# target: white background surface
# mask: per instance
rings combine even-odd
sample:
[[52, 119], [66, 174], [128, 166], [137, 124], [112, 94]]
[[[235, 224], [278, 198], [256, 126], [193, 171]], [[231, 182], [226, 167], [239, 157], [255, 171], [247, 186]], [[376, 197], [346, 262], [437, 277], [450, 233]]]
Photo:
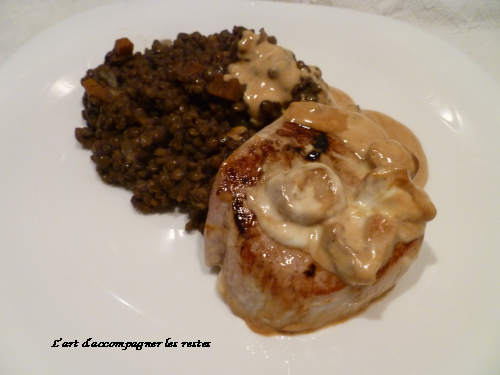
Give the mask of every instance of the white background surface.
[[[277, 1], [328, 5], [358, 10], [390, 17], [413, 25], [439, 37], [458, 48], [470, 57], [493, 77], [500, 86], [500, 1], [496, 0], [332, 0], [275, 0]], [[0, 64], [8, 58], [16, 49], [33, 36], [54, 24], [79, 12], [101, 5], [125, 0], [0, 0]]]
[[[183, 1], [170, 16], [158, 2], [142, 7], [144, 2], [87, 13], [41, 35], [0, 68], [0, 255], [0, 374], [136, 374], [151, 373], [264, 374], [449, 375], [497, 375], [500, 367], [500, 284], [499, 280], [500, 164], [500, 89], [475, 63], [445, 43], [398, 22], [351, 12], [326, 12], [318, 7], [289, 8], [289, 15], [275, 15], [279, 7], [247, 7], [243, 13], [236, 5], [218, 13], [218, 23], [207, 17], [209, 3], [201, 1], [195, 19], [201, 30], [225, 28], [231, 22], [257, 27], [258, 23], [270, 25], [268, 31], [299, 55], [326, 67], [333, 60], [336, 64], [324, 69], [325, 78], [352, 95], [362, 107], [380, 110], [409, 125], [423, 142], [432, 169], [427, 191], [438, 208], [438, 217], [429, 225], [418, 261], [390, 294], [358, 317], [340, 325], [304, 336], [267, 338], [252, 334], [215, 294], [215, 276], [203, 265], [201, 236], [185, 235], [183, 215], [134, 215], [128, 192], [104, 185], [98, 179], [86, 151], [79, 148], [73, 136], [76, 115], [81, 110], [82, 89], [78, 82], [85, 68], [97, 66], [115, 38], [129, 34], [140, 47], [165, 33], [172, 36], [190, 23]], [[201, 340], [211, 341], [214, 347], [201, 351], [158, 349], [120, 351], [115, 348], [50, 348], [54, 339], [83, 341], [91, 336], [96, 341]], [[31, 13], [31, 22], [20, 23], [7, 42], [13, 42], [21, 30], [44, 20], [30, 31], [36, 35], [52, 17], [66, 9], [79, 12], [85, 2], [66, 3], [67, 9], [55, 2], [33, 3], [26, 14], [22, 2], [1, 3], [11, 18], [0, 18], [11, 26]], [[324, 30], [344, 38], [331, 38], [331, 50], [322, 50], [313, 36]], [[301, 24], [311, 32], [305, 34], [291, 23], [299, 11], [307, 16]], [[488, 31], [486, 40], [493, 41], [497, 31]], [[396, 9], [389, 0], [381, 3]]]

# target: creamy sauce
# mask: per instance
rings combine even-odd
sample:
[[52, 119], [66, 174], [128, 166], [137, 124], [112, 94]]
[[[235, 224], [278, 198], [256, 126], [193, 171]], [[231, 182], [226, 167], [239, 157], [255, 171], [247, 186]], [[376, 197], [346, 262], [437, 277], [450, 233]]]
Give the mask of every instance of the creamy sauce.
[[246, 85], [244, 99], [248, 106], [249, 113], [253, 122], [258, 122], [260, 104], [265, 100], [287, 104], [292, 101], [292, 90], [300, 81], [302, 77], [311, 77], [317, 83], [324, 87], [325, 97], [322, 101], [329, 104], [331, 99], [327, 98], [328, 86], [320, 79], [321, 75], [319, 69], [310, 66], [310, 71], [305, 67], [300, 70], [297, 66], [297, 62], [292, 52], [281, 47], [270, 43], [266, 40], [262, 41], [262, 35], [258, 35], [250, 30], [246, 30], [238, 44], [240, 61], [229, 65], [226, 80], [236, 78], [242, 84]]
[[[338, 135], [351, 150], [362, 159], [369, 157], [372, 161], [377, 158], [386, 160], [386, 165], [390, 163], [407, 167], [416, 186], [424, 187], [428, 177], [428, 168], [426, 156], [418, 139], [407, 127], [386, 115], [375, 111], [361, 110], [353, 103], [351, 98], [339, 90], [331, 89], [335, 101], [343, 105], [336, 107], [332, 107], [311, 102], [297, 103], [291, 103], [288, 110], [284, 114], [285, 120], [326, 132], [333, 133], [339, 133]], [[382, 160], [374, 162], [376, 166], [382, 166]], [[347, 129], [347, 122], [349, 122], [349, 129]]]
[[428, 178], [428, 166], [426, 156], [419, 140], [409, 128], [388, 116], [379, 112], [368, 110], [363, 110], [362, 113], [369, 119], [381, 127], [385, 132], [389, 138], [397, 141], [403, 145], [414, 154], [418, 161], [418, 172], [412, 182], [417, 186], [424, 187]]
[[[256, 215], [260, 226], [271, 238], [287, 246], [301, 249], [309, 253], [324, 269], [337, 274], [347, 283], [358, 285], [373, 284], [376, 280], [376, 274], [390, 259], [394, 246], [399, 242], [407, 243], [423, 236], [426, 222], [432, 220], [437, 211], [424, 191], [413, 183], [412, 179], [419, 174], [419, 170], [426, 162], [420, 163], [411, 150], [418, 149], [419, 143], [413, 134], [402, 125], [387, 117], [368, 113], [377, 123], [356, 108], [352, 109], [335, 108], [312, 102], [291, 103], [284, 114], [283, 120], [325, 132], [341, 141], [349, 151], [349, 155], [324, 155], [321, 162], [308, 163], [303, 159], [298, 158], [287, 171], [276, 171], [263, 167], [264, 174], [260, 184], [247, 189], [247, 205]], [[358, 176], [358, 182], [342, 181], [332, 167], [332, 157], [348, 159], [345, 166], [353, 176]], [[421, 184], [425, 183], [425, 178], [419, 176]], [[408, 142], [409, 146], [402, 144], [399, 140]]]
[[285, 112], [283, 116], [283, 119], [288, 122], [293, 122], [297, 124], [324, 132], [335, 133], [341, 132], [347, 130], [347, 118], [350, 114], [346, 111], [341, 111], [337, 108], [312, 102], [293, 102]]
[[266, 233], [270, 233], [274, 239], [283, 244], [292, 247], [312, 250], [318, 247], [323, 233], [323, 226], [319, 224], [344, 209], [346, 204], [346, 200], [341, 181], [334, 171], [326, 165], [319, 163], [309, 163], [288, 171], [280, 172], [270, 177], [266, 182], [263, 188], [259, 186], [247, 188], [246, 194], [248, 207], [256, 214], [261, 227]]
[[359, 112], [359, 108], [352, 99], [351, 97], [342, 91], [336, 88], [332, 87], [328, 87], [328, 92], [332, 99], [334, 104], [338, 107], [347, 109], [358, 110]]

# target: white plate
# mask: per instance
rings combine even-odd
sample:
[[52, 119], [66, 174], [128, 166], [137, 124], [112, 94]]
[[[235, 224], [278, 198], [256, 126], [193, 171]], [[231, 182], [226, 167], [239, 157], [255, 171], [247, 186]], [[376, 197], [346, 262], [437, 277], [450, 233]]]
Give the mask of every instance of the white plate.
[[[65, 21], [31, 40], [0, 68], [0, 374], [142, 374], [146, 373], [227, 374], [497, 374], [500, 367], [500, 242], [498, 189], [500, 185], [500, 90], [485, 73], [460, 52], [428, 34], [386, 18], [327, 7], [288, 4], [203, 1], [190, 2], [129, 2], [98, 8]], [[78, 82], [87, 69], [99, 65], [118, 37], [128, 36], [141, 50], [155, 39], [174, 38], [178, 32], [218, 32], [235, 24], [257, 29], [263, 27], [305, 62], [322, 67], [326, 81], [350, 94], [363, 108], [379, 110], [407, 124], [420, 138], [429, 157], [430, 177], [427, 190], [438, 209], [438, 217], [430, 223], [419, 260], [388, 296], [348, 322], [309, 335], [264, 337], [252, 333], [241, 320], [232, 315], [215, 291], [216, 276], [204, 266], [201, 235], [184, 233], [185, 216], [180, 213], [147, 216], [136, 213], [129, 202], [130, 192], [101, 183], [88, 156], [73, 137], [74, 128], [84, 124], [80, 117], [82, 89]], [[138, 342], [193, 341], [210, 342], [210, 347], [147, 347], [136, 349], [81, 347], [88, 338], [93, 342]], [[62, 342], [78, 341], [78, 347], [61, 347]]]

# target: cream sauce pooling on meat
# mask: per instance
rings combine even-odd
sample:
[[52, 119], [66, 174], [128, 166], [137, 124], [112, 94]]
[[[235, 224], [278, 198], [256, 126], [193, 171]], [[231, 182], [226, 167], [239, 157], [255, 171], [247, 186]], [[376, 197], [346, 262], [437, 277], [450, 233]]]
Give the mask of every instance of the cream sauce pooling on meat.
[[[351, 99], [337, 89], [334, 98], [338, 102], [342, 101], [343, 106], [333, 107], [312, 102], [291, 103], [284, 115], [285, 120], [328, 133], [335, 133], [360, 159], [372, 162], [378, 167], [383, 159], [387, 162], [383, 165], [400, 165], [406, 167], [410, 172], [414, 185], [424, 187], [428, 177], [428, 169], [426, 157], [418, 138], [407, 127], [386, 115], [373, 111], [361, 110], [348, 100]], [[373, 161], [376, 157], [379, 161]]]
[[241, 84], [246, 84], [244, 99], [248, 106], [252, 121], [257, 121], [261, 102], [267, 100], [284, 104], [292, 101], [292, 90], [300, 81], [302, 77], [310, 77], [324, 88], [324, 97], [319, 100], [329, 104], [331, 99], [328, 94], [328, 86], [322, 81], [319, 69], [312, 67], [299, 69], [293, 53], [279, 46], [270, 43], [266, 40], [265, 35], [258, 35], [250, 30], [246, 30], [238, 44], [239, 50], [238, 54], [241, 60], [230, 65], [225, 79], [237, 78]]
[[260, 226], [277, 241], [291, 247], [306, 249], [316, 248], [323, 232], [321, 223], [344, 209], [346, 204], [346, 200], [341, 181], [335, 172], [329, 167], [321, 163], [308, 163], [286, 171], [281, 171], [269, 177], [263, 186], [250, 187], [246, 189], [247, 205], [257, 215]]
[[[308, 163], [299, 158], [291, 164], [290, 170], [278, 171], [263, 166], [264, 175], [260, 184], [247, 189], [247, 205], [255, 213], [260, 226], [271, 238], [287, 246], [299, 248], [307, 252], [325, 269], [338, 274], [346, 283], [363, 285], [375, 283], [377, 272], [387, 263], [397, 242], [408, 243], [424, 235], [426, 221], [432, 220], [436, 213], [435, 208], [424, 191], [412, 183], [412, 178], [418, 173], [418, 161], [409, 148], [397, 141], [388, 137], [385, 130], [358, 111], [353, 111], [309, 102], [291, 103], [282, 120], [322, 131], [342, 141], [352, 156], [328, 154], [319, 162]], [[343, 165], [355, 179], [342, 181], [339, 177], [346, 171], [334, 171], [331, 158], [347, 158], [350, 162]]]
[[428, 165], [426, 156], [420, 142], [413, 132], [409, 128], [388, 116], [379, 112], [368, 110], [361, 110], [362, 114], [382, 128], [389, 138], [397, 141], [413, 153], [417, 160], [418, 164], [417, 173], [412, 182], [417, 186], [424, 187], [428, 178]]

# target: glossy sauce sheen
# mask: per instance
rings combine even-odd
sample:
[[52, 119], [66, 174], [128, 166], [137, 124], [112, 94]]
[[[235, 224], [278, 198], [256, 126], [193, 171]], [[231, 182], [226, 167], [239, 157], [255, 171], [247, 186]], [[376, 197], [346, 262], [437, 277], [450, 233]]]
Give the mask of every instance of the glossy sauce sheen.
[[292, 101], [292, 90], [300, 81], [302, 77], [310, 77], [324, 88], [324, 94], [320, 99], [321, 103], [331, 104], [328, 97], [328, 87], [321, 79], [321, 74], [317, 68], [313, 67], [299, 69], [296, 61], [292, 52], [281, 47], [261, 40], [262, 35], [255, 34], [252, 30], [247, 30], [243, 33], [243, 37], [239, 43], [239, 61], [230, 65], [225, 80], [236, 78], [242, 84], [246, 85], [244, 96], [251, 117], [255, 121], [259, 113], [259, 107], [262, 101], [267, 100], [284, 104]]
[[[359, 110], [336, 108], [312, 102], [298, 102], [290, 104], [283, 116], [283, 121], [313, 129], [338, 140], [347, 148], [349, 157], [333, 152], [325, 155], [317, 162], [308, 163], [301, 158], [292, 161], [288, 167], [278, 164], [279, 168], [268, 163], [262, 165], [261, 183], [246, 189], [246, 202], [249, 208], [256, 216], [260, 227], [274, 240], [286, 246], [302, 249], [307, 252], [326, 270], [338, 273], [346, 282], [354, 284], [373, 284], [376, 280], [376, 275], [392, 255], [392, 249], [397, 241], [409, 242], [423, 236], [426, 222], [435, 216], [434, 207], [423, 191], [413, 185], [412, 178], [417, 177], [419, 169], [419, 162], [410, 149], [395, 139], [389, 139], [386, 129], [396, 138], [404, 126], [394, 127], [395, 121], [385, 128], [372, 121]], [[345, 159], [344, 167], [355, 179], [351, 182], [336, 174], [341, 172], [329, 161], [329, 157]], [[418, 146], [418, 140], [413, 136], [413, 147]], [[404, 131], [406, 141], [412, 132]]]
[[[332, 270], [327, 258], [324, 265], [320, 258], [326, 251], [314, 253], [314, 246], [300, 248], [285, 245], [274, 239], [272, 231], [265, 227], [259, 219], [259, 208], [250, 209], [250, 196], [265, 195], [267, 189], [274, 190], [280, 184], [266, 183], [278, 177], [286, 183], [289, 176], [278, 176], [283, 172], [294, 171], [300, 178], [302, 167], [306, 175], [319, 166], [318, 179], [336, 185], [338, 180], [330, 177], [329, 167], [339, 178], [345, 195], [351, 202], [366, 173], [371, 167], [357, 156], [333, 133], [327, 133], [282, 119], [264, 129], [247, 142], [224, 162], [216, 178], [205, 233], [205, 253], [207, 265], [222, 267], [218, 277], [218, 288], [221, 295], [236, 315], [242, 317], [257, 332], [276, 332], [287, 333], [311, 330], [353, 315], [369, 302], [389, 289], [415, 258], [423, 237], [407, 242], [397, 242], [393, 248], [383, 249], [384, 258], [376, 259], [380, 267], [376, 272], [376, 282], [371, 284], [368, 275], [357, 276], [344, 265], [345, 271]], [[329, 234], [321, 224], [330, 224], [328, 215], [340, 215], [326, 207], [325, 217], [310, 215], [306, 205], [304, 229], [316, 227], [325, 234]], [[379, 243], [385, 244], [386, 236], [375, 236], [384, 233], [384, 220], [375, 215], [370, 222], [368, 235]], [[293, 218], [294, 207], [273, 207], [275, 216], [268, 216], [269, 220], [286, 220], [300, 226], [301, 219]], [[278, 204], [283, 204], [294, 195], [291, 184], [285, 190], [285, 194]], [[308, 160], [309, 153], [316, 148], [320, 156], [314, 163]], [[299, 179], [300, 188], [306, 191], [312, 188]], [[353, 259], [351, 255], [341, 251], [340, 258]], [[296, 213], [304, 213], [304, 206], [298, 204]], [[273, 204], [278, 199], [269, 199], [267, 205]], [[330, 189], [333, 196], [342, 191]], [[372, 173], [371, 178], [377, 180], [380, 176]], [[319, 190], [319, 196], [330, 193]], [[362, 166], [361, 173], [356, 169], [358, 165]], [[411, 235], [411, 231], [406, 231], [405, 236]], [[368, 198], [361, 195], [362, 202]], [[329, 245], [328, 236], [323, 236]]]
[[[339, 107], [351, 113], [356, 113], [369, 120], [359, 126], [357, 132], [346, 132], [345, 122], [340, 119], [335, 109], [324, 106], [319, 106], [314, 103], [292, 103], [289, 109], [284, 115], [286, 120], [326, 132], [340, 133], [345, 136], [344, 140], [347, 145], [350, 141], [353, 150], [362, 158], [366, 157], [368, 144], [377, 139], [392, 139], [408, 149], [416, 157], [418, 165], [416, 166], [417, 172], [413, 179], [413, 183], [417, 186], [424, 187], [428, 178], [428, 167], [426, 157], [420, 142], [413, 132], [404, 125], [386, 115], [379, 112], [368, 110], [360, 110], [347, 95], [337, 89], [330, 89], [335, 101], [342, 104]], [[408, 157], [412, 155], [407, 153]]]
[[217, 289], [236, 315], [241, 316], [253, 330], [261, 334], [301, 332], [314, 329], [350, 316], [390, 289], [416, 257], [423, 239], [426, 223], [436, 216], [436, 209], [423, 189], [428, 176], [427, 161], [419, 141], [411, 131], [400, 123], [378, 112], [361, 110], [348, 95], [337, 89], [328, 87], [314, 69], [306, 71], [314, 75], [324, 89], [323, 104], [315, 102], [290, 102], [292, 89], [300, 80], [305, 71], [299, 70], [291, 52], [265, 42], [252, 32], [247, 32], [239, 45], [242, 62], [231, 65], [226, 79], [236, 78], [246, 85], [244, 97], [253, 118], [263, 100], [278, 101], [287, 108], [282, 117], [255, 135], [223, 163], [215, 180], [205, 232], [206, 262], [208, 266], [221, 265]]
[[388, 137], [397, 141], [408, 148], [416, 157], [418, 160], [419, 166], [417, 175], [414, 177], [413, 182], [415, 185], [423, 188], [428, 180], [428, 165], [426, 156], [420, 142], [411, 130], [404, 125], [386, 115], [376, 111], [368, 110], [363, 110], [362, 114], [382, 128], [386, 133]]

